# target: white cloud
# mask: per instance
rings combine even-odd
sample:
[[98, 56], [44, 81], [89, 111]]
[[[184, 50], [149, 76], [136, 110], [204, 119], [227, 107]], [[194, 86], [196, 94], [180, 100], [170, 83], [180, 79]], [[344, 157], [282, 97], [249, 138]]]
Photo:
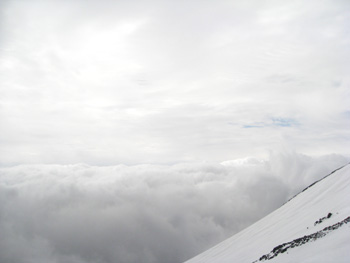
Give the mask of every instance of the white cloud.
[[[28, 2], [13, 0], [2, 3], [0, 55], [0, 76], [1, 161], [3, 165], [27, 163], [59, 163], [64, 164], [82, 162], [98, 165], [103, 164], [175, 163], [184, 161], [223, 160], [249, 155], [267, 156], [267, 152], [287, 143], [298, 151], [311, 154], [336, 153], [348, 153], [349, 132], [349, 84], [348, 71], [349, 65], [348, 3], [344, 1], [305, 2], [297, 1], [286, 3], [278, 1], [214, 2], [130, 1], [125, 3], [109, 1], [32, 1]], [[269, 125], [273, 119], [294, 120], [291, 126]], [[263, 127], [245, 129], [258, 124]]]
[[260, 160], [253, 158], [225, 162], [224, 165], [212, 163], [166, 165], [162, 166], [148, 165], [126, 166], [122, 165], [102, 167], [83, 165], [23, 165], [0, 169], [0, 261], [5, 263], [16, 262], [60, 262], [77, 263], [98, 262], [103, 263], [122, 262], [181, 262], [247, 226], [284, 203], [288, 198], [315, 180], [346, 163], [346, 159], [341, 156], [331, 155], [314, 158], [294, 153], [272, 153], [270, 160]]
[[[30, 1], [9, 0], [0, 2], [0, 234], [0, 261], [5, 263], [36, 262], [99, 263], [120, 262], [179, 262], [245, 227], [281, 204], [291, 195], [346, 161], [341, 155], [334, 155], [312, 158], [292, 151], [318, 155], [333, 153], [349, 154], [349, 26], [349, 2], [340, 0], [283, 2], [279, 1], [148, 1]], [[259, 158], [236, 159], [243, 156], [255, 156]], [[19, 164], [56, 164], [52, 165], [23, 165]], [[134, 165], [142, 163], [166, 165]], [[176, 164], [183, 162], [200, 164]]]

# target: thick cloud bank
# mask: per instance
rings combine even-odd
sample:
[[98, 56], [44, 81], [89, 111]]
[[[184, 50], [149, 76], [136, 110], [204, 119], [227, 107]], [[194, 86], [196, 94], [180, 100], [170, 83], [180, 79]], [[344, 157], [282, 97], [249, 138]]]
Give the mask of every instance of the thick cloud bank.
[[170, 166], [156, 166], [152, 165], [95, 167], [81, 164], [73, 165], [41, 165], [19, 166], [0, 169], [0, 263], [61, 263], [126, 263], [149, 262], [170, 263], [181, 262], [247, 226], [278, 207], [292, 195], [308, 184], [347, 162], [344, 157], [335, 155], [315, 158], [297, 154], [273, 154], [268, 161], [251, 158], [224, 162], [220, 164], [182, 164]]

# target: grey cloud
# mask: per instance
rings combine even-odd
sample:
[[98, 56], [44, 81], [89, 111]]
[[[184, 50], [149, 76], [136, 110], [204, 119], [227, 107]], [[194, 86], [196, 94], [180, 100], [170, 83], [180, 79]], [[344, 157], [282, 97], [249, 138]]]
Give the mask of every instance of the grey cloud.
[[[345, 158], [337, 155], [316, 158], [295, 154], [289, 150], [318, 155], [333, 152], [347, 154], [349, 147], [349, 80], [348, 17], [349, 3], [345, 1], [304, 2], [258, 1], [167, 1], [31, 1], [9, 0], [0, 2], [0, 157], [0, 167], [9, 166], [0, 170], [0, 234], [0, 261], [5, 263], [36, 262], [101, 262], [180, 262], [243, 228], [275, 208], [306, 185], [345, 162]], [[117, 166], [102, 167], [94, 165], [195, 162], [209, 160], [212, 164], [153, 165]], [[217, 163], [242, 156], [267, 156], [269, 150], [271, 154], [269, 161], [261, 161], [254, 158]], [[10, 166], [37, 163], [60, 165]], [[62, 165], [85, 162], [90, 165]], [[282, 147], [287, 148], [278, 153], [273, 152]]]
[[0, 229], [1, 233], [0, 250], [0, 261], [5, 263], [44, 262], [61, 262], [78, 263], [98, 262], [102, 263], [117, 262], [181, 262], [247, 226], [276, 208], [303, 187], [347, 161], [345, 157], [333, 155], [315, 158], [293, 153], [274, 153], [268, 161], [251, 158], [225, 162], [221, 164], [181, 164], [170, 166], [140, 165], [136, 166], [114, 166], [100, 167], [85, 165], [24, 165], [0, 169]]

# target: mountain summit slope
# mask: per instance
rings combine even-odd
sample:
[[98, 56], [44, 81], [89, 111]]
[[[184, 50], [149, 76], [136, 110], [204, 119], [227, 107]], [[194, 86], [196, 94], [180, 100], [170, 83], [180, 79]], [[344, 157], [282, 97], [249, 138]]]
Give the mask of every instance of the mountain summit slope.
[[281, 207], [262, 219], [239, 233], [197, 256], [185, 262], [188, 263], [229, 263], [236, 262], [242, 263], [261, 262], [265, 261], [272, 262], [349, 262], [350, 256], [350, 165], [346, 165], [313, 184]]

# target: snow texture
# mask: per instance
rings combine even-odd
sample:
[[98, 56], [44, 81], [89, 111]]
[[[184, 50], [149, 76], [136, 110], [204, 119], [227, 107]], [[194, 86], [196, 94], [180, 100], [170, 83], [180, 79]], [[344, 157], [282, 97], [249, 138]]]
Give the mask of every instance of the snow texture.
[[350, 192], [350, 165], [346, 165], [313, 184], [275, 211], [251, 226], [223, 242], [186, 262], [187, 263], [197, 263], [214, 262], [218, 263], [239, 262], [259, 262], [267, 260], [271, 262], [349, 262], [350, 256], [350, 210], [349, 202]]

